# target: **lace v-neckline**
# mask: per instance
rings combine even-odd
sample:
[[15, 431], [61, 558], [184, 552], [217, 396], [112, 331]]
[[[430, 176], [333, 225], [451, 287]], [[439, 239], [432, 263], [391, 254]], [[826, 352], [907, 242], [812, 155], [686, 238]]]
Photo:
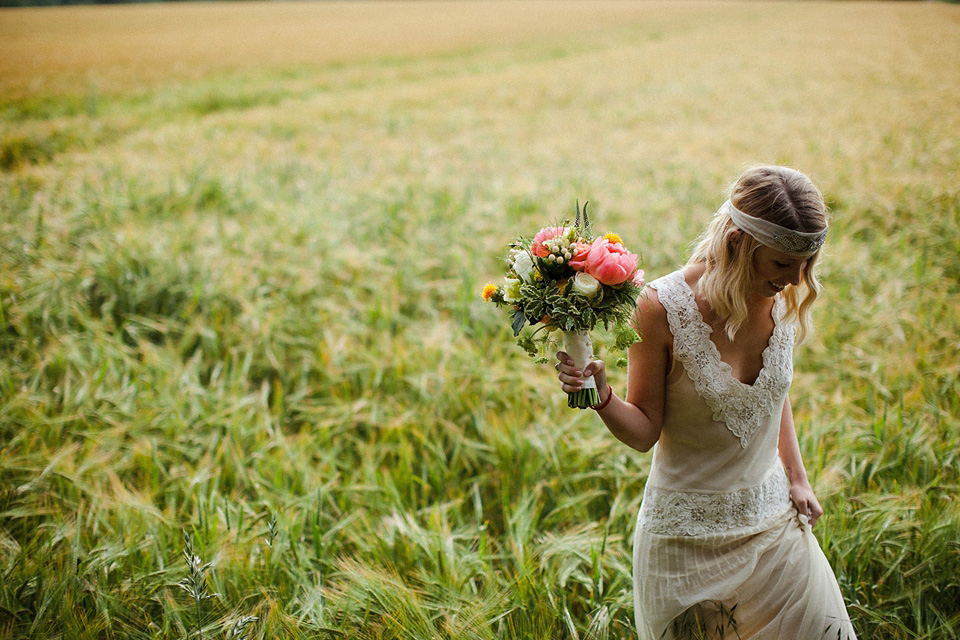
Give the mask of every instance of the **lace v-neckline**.
[[712, 410], [714, 420], [725, 424], [730, 432], [739, 439], [742, 447], [746, 447], [751, 437], [774, 412], [783, 400], [792, 378], [792, 349], [796, 328], [794, 324], [785, 321], [785, 303], [778, 297], [773, 308], [774, 329], [762, 354], [762, 368], [752, 384], [743, 383], [733, 376], [732, 367], [721, 359], [715, 343], [710, 339], [711, 327], [704, 321], [696, 302], [692, 288], [687, 284], [682, 271], [676, 271], [648, 284], [660, 293], [659, 300], [666, 310], [669, 327], [674, 339], [673, 352], [694, 384], [696, 391]]
[[706, 341], [710, 346], [711, 355], [715, 357], [720, 369], [726, 371], [731, 380], [747, 388], [756, 386], [767, 371], [768, 354], [774, 343], [774, 338], [781, 322], [783, 302], [779, 295], [775, 297], [775, 301], [770, 311], [771, 317], [774, 323], [774, 328], [761, 353], [761, 368], [752, 382], [748, 383], [741, 380], [734, 375], [732, 365], [722, 359], [719, 349], [711, 336], [715, 330], [705, 321], [696, 301], [696, 293], [686, 280], [685, 275], [680, 271], [681, 277], [679, 278], [688, 292], [692, 300], [692, 306], [691, 310], [705, 336]]

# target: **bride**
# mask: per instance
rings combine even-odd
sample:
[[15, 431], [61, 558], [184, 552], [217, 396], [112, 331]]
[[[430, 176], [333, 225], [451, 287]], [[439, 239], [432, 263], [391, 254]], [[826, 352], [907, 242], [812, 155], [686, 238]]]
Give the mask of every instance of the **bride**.
[[801, 459], [788, 393], [792, 375], [792, 347], [810, 331], [810, 309], [821, 289], [813, 271], [827, 232], [826, 208], [818, 190], [804, 174], [785, 167], [759, 165], [742, 173], [683, 268], [652, 282], [638, 303], [634, 323], [643, 340], [630, 348], [626, 400], [616, 396], [606, 380], [604, 363], [597, 359], [579, 371], [566, 353], [557, 353], [562, 390], [575, 393], [591, 374], [601, 392], [596, 411], [615, 438], [644, 453], [654, 447], [653, 462], [637, 521], [633, 554], [635, 616], [640, 639], [715, 637], [732, 637], [776, 640], [855, 637], [837, 582], [811, 530], [823, 511], [811, 487]]

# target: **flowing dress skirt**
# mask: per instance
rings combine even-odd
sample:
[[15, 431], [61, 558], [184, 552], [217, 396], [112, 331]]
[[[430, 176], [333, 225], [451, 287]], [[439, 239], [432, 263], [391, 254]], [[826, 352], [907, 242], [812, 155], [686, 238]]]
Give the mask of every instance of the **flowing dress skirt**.
[[730, 531], [708, 536], [666, 536], [651, 533], [638, 526], [635, 537], [633, 558], [635, 613], [640, 640], [711, 638], [735, 638], [761, 640], [814, 640], [838, 638], [852, 640], [856, 637], [834, 574], [806, 520], [792, 507], [759, 527], [738, 532]]

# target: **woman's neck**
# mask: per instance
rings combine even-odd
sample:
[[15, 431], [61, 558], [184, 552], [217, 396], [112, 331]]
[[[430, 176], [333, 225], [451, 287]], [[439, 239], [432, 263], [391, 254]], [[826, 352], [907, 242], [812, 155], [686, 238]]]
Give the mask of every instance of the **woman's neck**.
[[[748, 317], [758, 317], [765, 318], [770, 315], [775, 301], [773, 297], [766, 296], [754, 291], [746, 291], [742, 302], [746, 305]], [[699, 286], [700, 280], [706, 271], [706, 266], [703, 262], [685, 266], [682, 270], [695, 295], [696, 299], [705, 303], [712, 311], [717, 312], [703, 294]], [[716, 318], [722, 322], [726, 322], [726, 318]]]

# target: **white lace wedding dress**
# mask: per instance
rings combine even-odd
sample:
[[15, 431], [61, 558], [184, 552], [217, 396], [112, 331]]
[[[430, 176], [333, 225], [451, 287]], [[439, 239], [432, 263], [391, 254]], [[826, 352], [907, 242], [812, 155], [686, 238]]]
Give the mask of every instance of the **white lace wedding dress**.
[[795, 326], [784, 321], [784, 302], [777, 298], [773, 312], [775, 328], [763, 355], [763, 368], [752, 386], [739, 382], [721, 357], [680, 270], [650, 283], [666, 310], [674, 342], [674, 368], [667, 380], [664, 423], [638, 517], [634, 546], [635, 613], [640, 639], [715, 637], [735, 638], [765, 640], [855, 639], [855, 635], [833, 573], [809, 527], [790, 502], [788, 481], [777, 453], [780, 415], [792, 377], [792, 354]]

